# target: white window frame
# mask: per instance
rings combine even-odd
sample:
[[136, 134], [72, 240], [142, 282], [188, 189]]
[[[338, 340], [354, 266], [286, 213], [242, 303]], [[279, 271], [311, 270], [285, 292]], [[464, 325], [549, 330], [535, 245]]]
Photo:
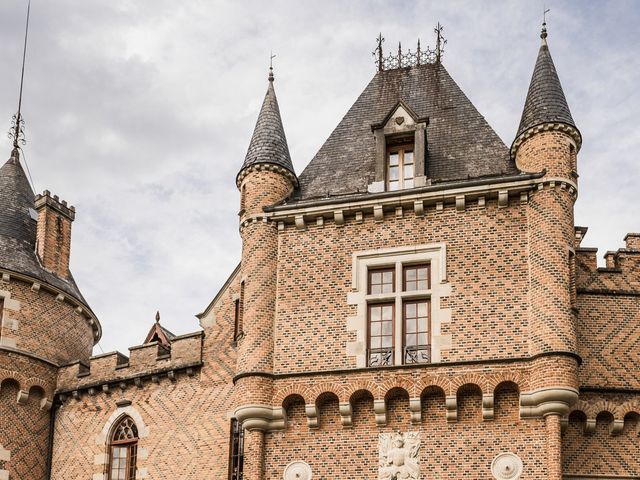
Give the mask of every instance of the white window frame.
[[[451, 344], [451, 336], [441, 334], [442, 323], [451, 322], [451, 309], [440, 309], [440, 298], [449, 296], [451, 288], [447, 280], [446, 267], [446, 243], [437, 243], [354, 252], [352, 256], [352, 289], [347, 298], [348, 304], [357, 306], [357, 315], [347, 318], [347, 331], [356, 331], [356, 341], [347, 342], [347, 355], [355, 357], [357, 368], [363, 368], [368, 366], [368, 304], [391, 299], [395, 303], [394, 348], [394, 365], [398, 366], [403, 365], [403, 300], [408, 299], [429, 298], [431, 303], [431, 336], [430, 340], [431, 350], [431, 363], [440, 363], [442, 351], [449, 348]], [[403, 274], [403, 265], [430, 264], [430, 289], [426, 290], [402, 292]], [[395, 267], [395, 293], [368, 295], [368, 270], [384, 267]], [[418, 364], [407, 364], [407, 368]]]

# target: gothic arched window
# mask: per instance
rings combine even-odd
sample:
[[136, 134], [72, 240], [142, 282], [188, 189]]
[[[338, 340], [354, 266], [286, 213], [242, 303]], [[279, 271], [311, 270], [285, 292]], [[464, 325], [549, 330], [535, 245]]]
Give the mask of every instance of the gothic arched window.
[[110, 438], [109, 451], [109, 480], [135, 480], [136, 474], [137, 445], [138, 441], [138, 431], [134, 421], [131, 417], [125, 415], [116, 425]]

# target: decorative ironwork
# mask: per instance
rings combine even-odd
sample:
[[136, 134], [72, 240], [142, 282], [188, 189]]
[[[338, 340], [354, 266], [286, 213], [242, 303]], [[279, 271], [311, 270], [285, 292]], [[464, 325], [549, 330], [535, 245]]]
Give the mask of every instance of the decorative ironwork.
[[138, 437], [138, 433], [137, 428], [133, 420], [129, 417], [125, 417], [117, 426], [114, 432], [113, 437], [113, 443], [122, 442], [126, 442], [136, 440]]
[[376, 40], [378, 45], [372, 54], [375, 58], [375, 63], [379, 71], [397, 69], [429, 64], [440, 63], [444, 50], [444, 46], [447, 42], [443, 36], [443, 27], [439, 22], [434, 30], [436, 34], [436, 48], [434, 49], [421, 47], [420, 39], [418, 39], [416, 51], [412, 52], [410, 49], [405, 52], [402, 51], [401, 43], [398, 44], [397, 54], [391, 53], [385, 56], [383, 50], [383, 44], [385, 40], [381, 33]]
[[368, 363], [370, 367], [389, 366], [394, 364], [394, 349], [391, 347], [387, 348], [375, 349], [368, 349]]
[[17, 114], [13, 115], [12, 120], [11, 127], [9, 132], [8, 137], [13, 140], [13, 145], [15, 149], [20, 145], [25, 145], [26, 143], [24, 132], [25, 121], [19, 111]]
[[430, 345], [418, 345], [414, 346], [406, 346], [404, 350], [404, 364], [426, 363], [430, 363], [431, 359], [431, 349]]

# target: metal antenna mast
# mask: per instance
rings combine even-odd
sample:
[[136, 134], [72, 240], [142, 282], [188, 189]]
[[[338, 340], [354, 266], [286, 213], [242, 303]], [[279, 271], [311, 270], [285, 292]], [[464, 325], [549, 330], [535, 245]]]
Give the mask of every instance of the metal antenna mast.
[[13, 145], [14, 149], [19, 148], [19, 144], [24, 145], [26, 142], [24, 138], [24, 121], [21, 113], [21, 109], [23, 90], [24, 76], [26, 57], [28, 34], [30, 11], [30, 0], [29, 0], [28, 5], [25, 30], [22, 64], [20, 86], [19, 100], [17, 114], [13, 116], [12, 129], [9, 134], [9, 137], [13, 139]]

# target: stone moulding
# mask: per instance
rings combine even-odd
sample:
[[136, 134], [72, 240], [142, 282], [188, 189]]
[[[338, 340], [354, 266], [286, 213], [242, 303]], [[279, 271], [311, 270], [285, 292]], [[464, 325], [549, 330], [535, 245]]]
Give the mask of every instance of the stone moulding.
[[281, 407], [273, 407], [265, 405], [253, 404], [238, 407], [234, 412], [234, 416], [242, 425], [246, 429], [250, 431], [263, 431], [284, 430], [285, 426], [285, 410]]
[[520, 418], [538, 418], [553, 414], [564, 416], [568, 413], [573, 405], [578, 401], [579, 395], [578, 390], [570, 387], [559, 386], [544, 388], [528, 392], [522, 392], [520, 395]]
[[548, 131], [560, 131], [566, 133], [575, 143], [576, 151], [580, 150], [582, 139], [581, 135], [578, 129], [572, 125], [561, 122], [550, 122], [539, 124], [529, 128], [516, 137], [510, 149], [511, 159], [515, 159], [519, 148], [523, 143], [535, 134]]

